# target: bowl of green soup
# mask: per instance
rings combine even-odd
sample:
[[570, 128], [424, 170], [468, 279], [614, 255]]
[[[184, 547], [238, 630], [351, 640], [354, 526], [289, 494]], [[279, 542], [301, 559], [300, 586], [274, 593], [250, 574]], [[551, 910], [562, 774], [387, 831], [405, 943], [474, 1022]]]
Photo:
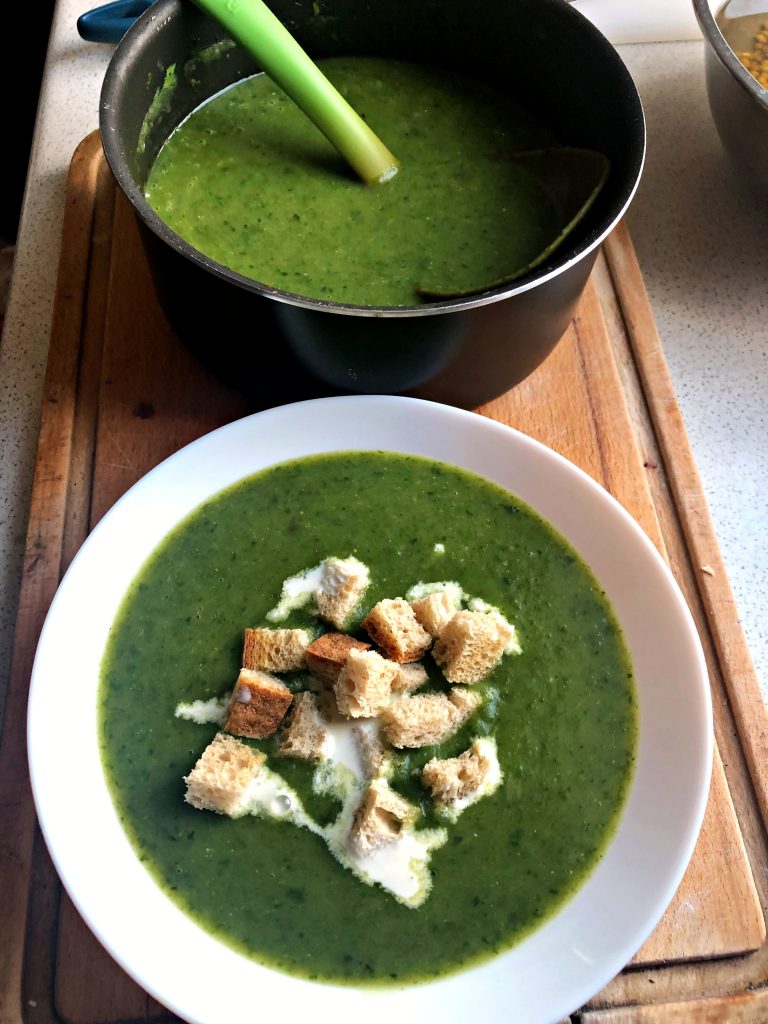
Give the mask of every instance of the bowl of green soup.
[[277, 0], [273, 9], [350, 103], [363, 115], [402, 162], [399, 173], [385, 185], [367, 186], [354, 180], [326, 139], [218, 26], [184, 0], [160, 0], [128, 31], [109, 65], [100, 102], [101, 136], [110, 167], [139, 219], [161, 301], [181, 336], [220, 372], [263, 399], [283, 400], [332, 392], [405, 393], [471, 407], [507, 390], [537, 367], [564, 334], [602, 241], [624, 212], [636, 189], [644, 158], [645, 130], [641, 104], [628, 71], [603, 35], [563, 0], [484, 1], [469, 5], [453, 0], [312, 3]]
[[[679, 884], [698, 834], [707, 798], [712, 749], [710, 696], [703, 654], [687, 605], [662, 558], [622, 507], [578, 468], [511, 428], [447, 406], [402, 397], [347, 396], [283, 406], [225, 426], [177, 453], [133, 487], [101, 521], [74, 560], [50, 608], [34, 664], [29, 711], [30, 773], [41, 826], [57, 869], [82, 916], [113, 957], [148, 991], [186, 1021], [227, 1024], [255, 1006], [327, 1023], [408, 1019], [504, 1022], [547, 1024], [576, 1011], [624, 966], [649, 935]], [[438, 638], [403, 656], [414, 693], [393, 682], [379, 710], [322, 709], [323, 750], [307, 761], [285, 740], [302, 708], [326, 698], [307, 645], [325, 637], [367, 648], [356, 660], [406, 672], [369, 619], [382, 604], [402, 613], [452, 605], [444, 626], [419, 618]], [[231, 691], [240, 669], [243, 630], [288, 640], [304, 633], [299, 661], [273, 662], [268, 687], [298, 706], [272, 736], [251, 737], [224, 717], [249, 711]], [[401, 707], [465, 709], [440, 736], [396, 738], [385, 721]], [[449, 628], [476, 623], [505, 627], [504, 640], [476, 673], [478, 652], [466, 630], [463, 669], [444, 651]], [[362, 770], [391, 802], [375, 824], [387, 840], [362, 857], [349, 838], [366, 813]], [[352, 567], [359, 586], [350, 618], [333, 627], [317, 595], [326, 568], [337, 586]], [[379, 727], [392, 743], [385, 760], [357, 768], [348, 741]], [[482, 768], [482, 787], [452, 796], [436, 796], [435, 775]], [[198, 786], [213, 757], [218, 767], [206, 796]], [[229, 800], [244, 771], [247, 801]], [[67, 757], [54, 756], [66, 735]]]

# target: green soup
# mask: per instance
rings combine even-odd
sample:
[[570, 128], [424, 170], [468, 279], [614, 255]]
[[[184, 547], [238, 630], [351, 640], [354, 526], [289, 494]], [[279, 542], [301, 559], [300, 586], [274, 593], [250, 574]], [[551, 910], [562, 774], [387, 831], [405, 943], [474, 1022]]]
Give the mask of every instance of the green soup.
[[401, 62], [367, 58], [335, 58], [319, 62], [327, 76], [402, 162], [398, 175], [385, 185], [367, 186], [354, 178], [332, 146], [287, 96], [262, 74], [241, 82], [199, 107], [171, 136], [158, 155], [146, 185], [147, 200], [169, 226], [203, 253], [248, 277], [288, 292], [347, 303], [386, 306], [419, 304], [419, 283], [437, 282], [445, 292], [476, 291], [525, 267], [555, 239], [564, 225], [551, 197], [534, 175], [514, 160], [515, 154], [554, 145], [550, 131], [501, 94], [460, 75]]
[[[628, 786], [635, 752], [636, 714], [631, 670], [619, 628], [595, 580], [569, 545], [514, 496], [467, 472], [418, 458], [379, 453], [345, 453], [286, 463], [246, 480], [195, 510], [156, 550], [133, 583], [110, 634], [100, 690], [103, 760], [115, 803], [138, 855], [176, 902], [218, 938], [260, 961], [313, 979], [376, 984], [413, 982], [461, 968], [506, 949], [553, 913], [593, 869], [613, 832]], [[284, 822], [248, 817], [232, 820], [185, 805], [183, 780], [217, 729], [174, 718], [176, 703], [230, 690], [239, 670], [243, 627], [264, 624], [286, 577], [331, 555], [355, 555], [372, 569], [363, 613], [381, 598], [401, 595], [417, 581], [452, 580], [498, 607], [518, 628], [523, 655], [506, 659], [476, 688], [484, 702], [460, 732], [442, 745], [399, 754], [391, 784], [420, 806], [428, 826], [430, 805], [418, 779], [421, 767], [432, 756], [455, 756], [477, 736], [495, 736], [503, 779], [498, 791], [465, 810], [432, 858], [433, 888], [424, 905], [409, 910], [381, 888], [367, 886], [338, 864], [318, 837]], [[338, 811], [332, 799], [313, 796], [310, 765], [273, 756], [274, 741], [262, 741], [270, 766], [294, 786], [317, 821], [330, 822]], [[306, 611], [295, 611], [287, 625], [317, 624]], [[446, 688], [433, 664], [431, 686]]]

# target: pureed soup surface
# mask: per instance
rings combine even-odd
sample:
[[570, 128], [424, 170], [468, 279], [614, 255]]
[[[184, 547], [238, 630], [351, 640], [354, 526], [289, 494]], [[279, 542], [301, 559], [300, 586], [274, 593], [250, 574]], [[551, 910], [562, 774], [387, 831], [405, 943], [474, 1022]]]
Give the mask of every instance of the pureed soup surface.
[[[133, 583], [109, 636], [100, 690], [103, 758], [114, 801], [138, 854], [174, 899], [207, 929], [239, 950], [286, 971], [325, 981], [396, 983], [421, 980], [465, 966], [504, 950], [554, 912], [592, 870], [613, 832], [631, 777], [636, 741], [635, 687], [620, 630], [593, 576], [566, 542], [517, 498], [483, 479], [445, 464], [387, 453], [343, 453], [286, 463], [247, 479], [198, 508], [156, 550]], [[248, 816], [234, 820], [185, 805], [183, 779], [218, 729], [174, 718], [176, 703], [230, 690], [239, 670], [243, 626], [264, 624], [286, 577], [334, 553], [351, 553], [371, 567], [371, 581], [360, 616], [383, 597], [402, 594], [418, 580], [453, 580], [498, 607], [517, 627], [524, 653], [503, 660], [475, 689], [484, 702], [461, 730], [442, 745], [398, 753], [391, 784], [427, 812], [423, 825], [434, 825], [417, 773], [430, 758], [456, 756], [477, 736], [495, 736], [503, 778], [497, 792], [465, 810], [432, 858], [433, 887], [426, 902], [413, 910], [382, 889], [362, 883], [331, 856], [321, 838], [288, 823]], [[312, 792], [312, 765], [274, 756], [274, 739], [251, 744], [267, 752], [269, 766], [293, 785], [310, 813], [323, 824], [335, 818], [339, 805]], [[316, 625], [308, 611], [295, 611], [284, 625]], [[428, 664], [433, 687], [447, 688], [435, 666]]]
[[334, 58], [318, 62], [330, 80], [401, 161], [401, 171], [385, 185], [369, 186], [356, 179], [329, 142], [288, 97], [263, 74], [237, 83], [198, 108], [165, 142], [150, 173], [145, 190], [150, 205], [177, 234], [218, 262], [254, 280], [301, 295], [347, 303], [381, 306], [416, 305], [421, 301], [417, 286], [429, 282], [448, 292], [480, 290], [526, 266], [555, 239], [563, 225], [551, 198], [536, 177], [515, 162], [513, 155], [554, 145], [552, 133], [503, 95], [461, 75], [402, 62], [368, 58]]

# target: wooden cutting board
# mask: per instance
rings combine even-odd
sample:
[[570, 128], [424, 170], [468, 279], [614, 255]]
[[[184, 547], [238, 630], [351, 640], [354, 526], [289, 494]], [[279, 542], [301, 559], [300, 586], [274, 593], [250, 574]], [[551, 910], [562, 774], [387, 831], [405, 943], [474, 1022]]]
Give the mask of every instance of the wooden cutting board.
[[[683, 882], [664, 918], [630, 965], [578, 1015], [584, 1023], [636, 1024], [768, 1021], [768, 954], [764, 912], [768, 895], [768, 774], [763, 756], [768, 747], [768, 721], [713, 531], [628, 231], [621, 225], [607, 242], [569, 330], [548, 360], [520, 386], [477, 411], [532, 435], [569, 458], [609, 489], [637, 520], [670, 563], [696, 619], [709, 665], [717, 745], [709, 802], [699, 842]], [[37, 637], [59, 578], [90, 529], [131, 484], [168, 455], [200, 435], [255, 409], [239, 394], [216, 381], [178, 341], [158, 305], [132, 214], [109, 176], [96, 134], [83, 141], [72, 162], [11, 682], [0, 749], [0, 1024], [69, 1022], [87, 1024], [174, 1019], [113, 964], [89, 932], [61, 888], [36, 826], [26, 769], [25, 728], [26, 695]], [[52, 755], [66, 757], [66, 737]]]

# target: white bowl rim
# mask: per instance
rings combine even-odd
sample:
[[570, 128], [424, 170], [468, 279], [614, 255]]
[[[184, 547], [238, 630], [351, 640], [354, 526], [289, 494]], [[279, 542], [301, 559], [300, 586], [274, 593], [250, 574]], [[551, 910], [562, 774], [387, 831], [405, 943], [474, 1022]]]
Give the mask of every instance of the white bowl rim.
[[[505, 1001], [512, 995], [521, 1009], [516, 1020], [537, 1023], [560, 1019], [585, 1003], [623, 967], [651, 933], [678, 887], [698, 837], [707, 801], [713, 749], [711, 702], [706, 664], [692, 616], [669, 569], [647, 536], [617, 501], [577, 466], [529, 436], [477, 414], [416, 399], [388, 396], [349, 396], [307, 401], [256, 413], [215, 430], [177, 452], [139, 480], [107, 513], [78, 552], [57, 591], [42, 630], [30, 687], [28, 738], [30, 776], [41, 828], [54, 864], [74, 905], [114, 959], [145, 989], [185, 1020], [210, 1024], [229, 1022], [236, 1007], [222, 992], [218, 969], [258, 979], [265, 991], [307, 1001], [316, 1022], [354, 1020], [364, 1011], [369, 1024], [388, 1021], [393, 1012], [439, 1011], [447, 1024], [477, 1010], [480, 987], [487, 1005], [482, 1020], [506, 1020]], [[660, 601], [673, 628], [666, 657], [684, 667], [664, 690], [650, 678], [647, 697], [637, 677], [641, 725], [637, 769], [618, 829], [598, 866], [558, 913], [519, 945], [477, 967], [413, 987], [374, 989], [313, 983], [264, 967], [216, 941], [175, 905], [139, 862], [120, 826], [103, 776], [75, 779], [105, 813], [89, 836], [87, 862], [69, 813], [87, 823], [87, 810], [69, 808], [65, 816], [60, 802], [74, 769], [51, 757], [50, 670], [70, 632], [89, 631], [72, 620], [71, 605], [88, 573], [96, 571], [99, 558], [148, 501], [164, 495], [150, 519], [176, 522], [228, 484], [209, 485], [203, 497], [184, 499], [178, 478], [232, 444], [246, 448], [252, 461], [230, 483], [293, 457], [333, 451], [384, 450], [416, 454], [461, 466], [502, 484], [545, 516], [584, 555], [572, 532], [586, 529], [569, 501], [552, 516], [529, 497], [525, 487], [546, 488], [554, 481], [598, 517], [601, 530], [613, 531], [633, 557], [632, 571], [654, 587], [652, 607], [643, 605], [638, 594], [613, 593], [606, 581], [611, 570], [586, 559], [614, 605], [635, 662], [653, 660], [656, 651], [631, 642], [616, 602], [626, 601], [653, 618]], [[181, 955], [151, 935], [135, 936], [137, 892], [159, 920], [195, 947]], [[105, 843], [129, 878], [126, 893], [117, 885], [102, 889], [91, 878]], [[504, 482], [516, 461], [534, 465], [537, 476], [513, 487]], [[655, 752], [645, 748], [647, 705], [656, 709], [651, 724], [665, 740]], [[274, 459], [264, 453], [286, 444], [306, 449]], [[127, 579], [136, 574], [158, 542], [151, 539]], [[621, 917], [606, 898], [621, 891], [626, 903]], [[87, 719], [87, 701], [98, 682], [92, 679], [78, 706]], [[554, 972], [545, 955], [562, 948], [563, 960]], [[643, 833], [635, 821], [637, 800], [644, 801]], [[106, 635], [102, 631], [92, 645], [100, 661]], [[665, 774], [667, 755], [675, 761], [675, 773]], [[577, 916], [589, 907], [590, 929]], [[161, 951], [175, 962], [157, 963]], [[656, 804], [649, 813], [649, 793]]]

